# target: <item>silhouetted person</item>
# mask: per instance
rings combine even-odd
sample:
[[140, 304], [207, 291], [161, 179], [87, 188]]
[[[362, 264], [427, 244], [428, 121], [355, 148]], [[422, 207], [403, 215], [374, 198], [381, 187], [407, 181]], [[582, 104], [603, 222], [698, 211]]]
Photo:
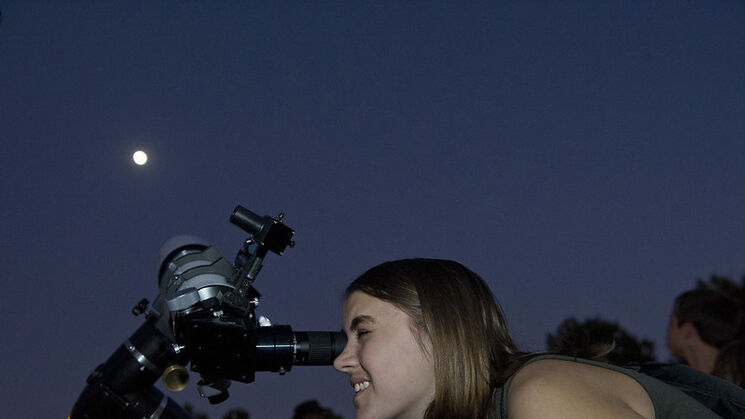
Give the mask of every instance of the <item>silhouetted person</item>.
[[310, 400], [305, 402], [304, 402], [295, 407], [294, 415], [292, 419], [325, 419], [331, 410], [323, 408], [319, 405], [318, 400]]
[[737, 303], [726, 295], [720, 292], [712, 290], [697, 289], [685, 292], [676, 298], [670, 317], [667, 334], [667, 343], [671, 354], [691, 367], [708, 373], [712, 373], [719, 351], [724, 345], [738, 337], [742, 329], [743, 317], [742, 311]]

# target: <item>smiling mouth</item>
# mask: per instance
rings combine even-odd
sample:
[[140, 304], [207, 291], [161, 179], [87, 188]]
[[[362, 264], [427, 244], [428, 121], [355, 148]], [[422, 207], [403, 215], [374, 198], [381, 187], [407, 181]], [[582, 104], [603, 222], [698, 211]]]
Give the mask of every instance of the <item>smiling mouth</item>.
[[354, 385], [354, 389], [355, 393], [359, 393], [369, 387], [370, 383], [369, 381], [362, 381], [364, 382], [357, 383]]

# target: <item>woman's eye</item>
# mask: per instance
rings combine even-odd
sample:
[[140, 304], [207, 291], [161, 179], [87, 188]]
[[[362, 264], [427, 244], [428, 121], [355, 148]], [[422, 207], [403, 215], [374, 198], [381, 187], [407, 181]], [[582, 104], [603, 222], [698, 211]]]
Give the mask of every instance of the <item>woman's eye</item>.
[[356, 335], [358, 339], [365, 335], [366, 335], [370, 332], [369, 331], [365, 331], [361, 330], [356, 332]]

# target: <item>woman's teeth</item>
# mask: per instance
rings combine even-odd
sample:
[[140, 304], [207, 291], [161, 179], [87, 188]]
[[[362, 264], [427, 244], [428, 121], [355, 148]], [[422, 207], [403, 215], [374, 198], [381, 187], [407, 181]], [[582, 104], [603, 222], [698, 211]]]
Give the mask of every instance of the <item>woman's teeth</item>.
[[365, 382], [357, 383], [354, 386], [355, 393], [357, 393], [369, 387], [370, 383], [369, 381], [363, 381]]

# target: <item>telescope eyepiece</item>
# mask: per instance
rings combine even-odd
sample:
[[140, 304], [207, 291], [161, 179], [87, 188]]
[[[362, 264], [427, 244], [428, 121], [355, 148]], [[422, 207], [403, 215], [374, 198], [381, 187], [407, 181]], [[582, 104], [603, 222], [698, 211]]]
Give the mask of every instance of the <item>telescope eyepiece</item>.
[[230, 217], [230, 222], [241, 228], [253, 236], [253, 241], [265, 249], [281, 255], [287, 246], [293, 247], [292, 237], [295, 232], [281, 222], [283, 215], [282, 213], [277, 219], [267, 216], [262, 217], [239, 205], [234, 210]]
[[259, 234], [267, 223], [273, 221], [268, 217], [262, 217], [238, 204], [233, 211], [229, 219], [230, 222], [239, 227], [251, 235], [255, 235]]

